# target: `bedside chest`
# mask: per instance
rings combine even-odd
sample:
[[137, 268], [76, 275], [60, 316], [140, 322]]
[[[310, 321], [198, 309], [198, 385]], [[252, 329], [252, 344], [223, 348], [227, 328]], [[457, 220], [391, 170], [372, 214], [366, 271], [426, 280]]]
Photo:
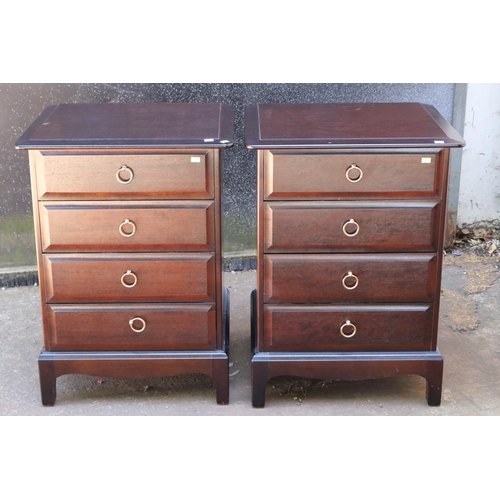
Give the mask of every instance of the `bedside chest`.
[[215, 380], [217, 403], [227, 404], [229, 395], [228, 356], [229, 295], [222, 285], [220, 179], [220, 150], [233, 144], [233, 108], [215, 103], [122, 103], [117, 104], [62, 104], [47, 108], [18, 141], [15, 147], [29, 150], [30, 166], [44, 338], [44, 348], [39, 358], [42, 404], [54, 405], [56, 397], [56, 377], [72, 373], [121, 378], [161, 377], [195, 372], [209, 375]]
[[264, 407], [266, 382], [272, 377], [283, 375], [339, 380], [361, 380], [408, 374], [420, 375], [426, 379], [428, 405], [440, 405], [443, 367], [443, 358], [437, 347], [440, 287], [446, 208], [449, 149], [464, 146], [464, 140], [432, 106], [415, 103], [359, 104], [263, 104], [246, 108], [245, 147], [257, 150], [258, 195], [257, 289], [252, 294], [252, 363], [253, 407]]

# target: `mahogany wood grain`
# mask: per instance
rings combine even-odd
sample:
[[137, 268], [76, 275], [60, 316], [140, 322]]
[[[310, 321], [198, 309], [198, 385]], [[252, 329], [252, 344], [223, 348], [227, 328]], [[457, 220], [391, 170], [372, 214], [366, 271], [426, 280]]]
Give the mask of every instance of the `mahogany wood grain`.
[[[80, 351], [125, 350], [210, 350], [215, 348], [216, 332], [216, 314], [214, 304], [209, 304], [99, 304], [91, 305], [75, 304], [47, 305], [47, 312], [49, 320], [48, 344], [44, 348], [51, 351], [61, 351], [76, 350]], [[144, 324], [139, 319], [131, 326], [128, 322], [135, 318], [141, 318], [146, 326], [143, 331], [137, 332], [132, 329], [140, 330]]]
[[[441, 165], [439, 154], [434, 150], [393, 153], [336, 153], [326, 150], [320, 152], [303, 150], [295, 151], [265, 151], [264, 160], [264, 200], [302, 200], [370, 198], [392, 198], [435, 197], [440, 195], [441, 190], [439, 169]], [[352, 165], [356, 166], [350, 173], [346, 173]], [[354, 183], [347, 178], [354, 178]]]
[[245, 144], [248, 149], [304, 148], [315, 149], [382, 147], [402, 148], [411, 147], [460, 147], [465, 145], [465, 141], [434, 107], [426, 104], [406, 102], [390, 103], [266, 103], [248, 106], [245, 110]]
[[[113, 154], [103, 154], [98, 151], [74, 151], [69, 154], [64, 154], [60, 151], [37, 151], [35, 156], [37, 167], [37, 186], [39, 199], [52, 200], [73, 199], [77, 200], [116, 199], [214, 199], [214, 170], [213, 151], [203, 150], [190, 150], [177, 153], [156, 151], [143, 154], [137, 151], [133, 154], [124, 152]], [[123, 166], [127, 166], [127, 170], [120, 172]]]
[[[215, 267], [216, 305], [217, 312], [216, 317], [217, 332], [216, 349], [229, 353], [229, 344], [225, 342], [228, 338], [224, 333], [225, 331], [229, 332], [229, 294], [228, 289], [224, 287], [222, 256], [223, 252], [222, 245], [222, 200], [221, 179], [222, 175], [221, 170], [221, 153], [219, 149], [212, 150], [215, 176], [214, 187], [214, 222]], [[210, 229], [210, 224], [207, 220], [207, 228]]]
[[[95, 374], [119, 377], [165, 376], [184, 373], [204, 373], [215, 378], [217, 403], [227, 405], [229, 396], [228, 354], [229, 348], [229, 293], [222, 291], [221, 232], [220, 150], [233, 145], [233, 106], [216, 103], [112, 103], [106, 104], [64, 104], [51, 106], [42, 113], [16, 143], [16, 148], [29, 150], [32, 193], [41, 296], [45, 351], [39, 357], [40, 380], [43, 404], [55, 404], [56, 378], [65, 373]], [[142, 314], [130, 326], [131, 314]]]
[[[264, 305], [264, 351], [396, 351], [429, 349], [432, 335], [433, 304], [417, 304], [345, 305]], [[341, 335], [340, 329], [349, 320], [356, 328], [354, 335], [348, 339]], [[343, 332], [350, 335], [354, 330], [348, 327]]]
[[305, 254], [268, 254], [263, 256], [264, 270], [264, 290], [263, 299], [265, 303], [289, 303], [367, 302], [431, 302], [435, 299], [437, 273], [436, 254], [327, 254], [323, 255]]
[[[42, 236], [42, 248], [44, 252], [109, 252], [132, 251], [140, 252], [157, 251], [215, 251], [214, 214], [214, 203], [210, 201], [173, 201], [140, 201], [64, 202], [54, 201], [40, 202], [40, 220]], [[132, 236], [125, 236], [120, 233], [120, 226], [128, 219], [137, 228]], [[133, 229], [132, 224], [128, 223], [121, 228], [124, 233], [132, 233]]]
[[253, 290], [250, 297], [251, 320], [251, 336], [252, 358], [251, 368], [252, 386], [252, 406], [259, 408], [265, 406], [266, 386], [267, 382], [274, 377], [283, 375], [328, 380], [363, 380], [398, 376], [408, 374], [419, 375], [426, 379], [426, 395], [429, 406], [439, 406], [441, 401], [443, 370], [443, 358], [438, 349], [430, 351], [337, 352], [271, 352], [259, 351], [259, 325], [257, 321], [257, 303], [258, 297], [257, 290]]
[[201, 373], [212, 377], [215, 383], [216, 399], [217, 403], [224, 405], [229, 404], [229, 368], [227, 354], [221, 351], [139, 352], [126, 353], [122, 351], [112, 352], [50, 352], [42, 351], [38, 360], [42, 405], [47, 406], [54, 406], [56, 398], [56, 381], [58, 377], [67, 374], [77, 374], [128, 379], [158, 378], [193, 373]]
[[[252, 405], [264, 407], [266, 382], [274, 376], [289, 375], [322, 379], [355, 380], [410, 374], [420, 375], [426, 379], [428, 405], [440, 405], [444, 361], [437, 348], [440, 291], [450, 148], [463, 146], [465, 141], [433, 106], [417, 103], [329, 103], [283, 104], [248, 105], [245, 114], [245, 146], [257, 150], [257, 288], [251, 295], [252, 383]], [[351, 320], [344, 333], [356, 332], [351, 338], [342, 337], [339, 328]], [[341, 283], [345, 275], [348, 284], [353, 290], [346, 290]]]
[[[310, 252], [330, 252], [334, 251], [353, 252], [436, 252], [438, 236], [437, 232], [441, 205], [438, 201], [416, 201], [322, 202], [310, 201], [308, 202], [266, 202], [262, 208], [264, 212], [264, 251], [273, 253]], [[344, 224], [353, 219], [359, 226], [359, 232], [354, 236], [347, 236], [343, 231]], [[345, 229], [349, 232], [355, 232], [356, 226], [351, 224]]]
[[439, 350], [429, 352], [411, 351], [405, 352], [321, 353], [272, 353], [266, 352], [256, 353], [252, 359], [252, 405], [257, 408], [265, 407], [266, 385], [269, 379], [279, 376], [290, 376], [317, 379], [341, 381], [367, 380], [409, 375], [417, 375], [423, 377], [426, 381], [426, 398], [429, 406], [437, 406], [441, 405], [441, 399], [444, 361], [441, 354]]
[[146, 149], [155, 147], [170, 148], [186, 148], [190, 147], [220, 149], [232, 146], [234, 137], [234, 109], [231, 105], [216, 103], [167, 103], [147, 102], [145, 103], [65, 103], [49, 106], [42, 113], [16, 142], [17, 149], [115, 148], [120, 149], [133, 147]]
[[137, 253], [121, 254], [43, 254], [43, 267], [45, 274], [45, 299], [47, 303], [138, 302], [216, 302], [215, 265], [215, 253], [194, 253], [144, 254]]

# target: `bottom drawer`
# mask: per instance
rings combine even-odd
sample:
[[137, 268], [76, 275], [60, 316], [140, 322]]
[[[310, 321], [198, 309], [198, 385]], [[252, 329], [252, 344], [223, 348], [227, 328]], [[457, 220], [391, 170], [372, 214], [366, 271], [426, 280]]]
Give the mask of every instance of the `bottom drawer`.
[[382, 351], [429, 350], [431, 346], [433, 322], [433, 304], [393, 304], [387, 305], [328, 306], [324, 305], [264, 305], [264, 347], [259, 346], [261, 351]]
[[46, 305], [47, 316], [45, 337], [46, 341], [45, 350], [52, 351], [78, 350], [76, 351], [107, 350], [211, 350], [216, 347], [216, 306], [212, 303], [205, 304], [179, 304], [79, 305]]

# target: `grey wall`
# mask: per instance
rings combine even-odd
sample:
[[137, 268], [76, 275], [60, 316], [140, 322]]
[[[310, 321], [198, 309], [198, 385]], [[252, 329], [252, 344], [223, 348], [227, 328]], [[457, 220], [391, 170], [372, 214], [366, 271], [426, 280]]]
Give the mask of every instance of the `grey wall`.
[[212, 84], [77, 84], [20, 84], [0, 84], [0, 269], [36, 265], [27, 151], [14, 150], [14, 142], [48, 105], [67, 102], [221, 102], [235, 106], [235, 146], [223, 152], [223, 247], [227, 267], [237, 269], [252, 266], [255, 253], [256, 179], [256, 152], [244, 149], [244, 109], [246, 105], [258, 103], [301, 102], [382, 102], [415, 101], [434, 105], [448, 121], [452, 121], [455, 84], [246, 84], [242, 83]]

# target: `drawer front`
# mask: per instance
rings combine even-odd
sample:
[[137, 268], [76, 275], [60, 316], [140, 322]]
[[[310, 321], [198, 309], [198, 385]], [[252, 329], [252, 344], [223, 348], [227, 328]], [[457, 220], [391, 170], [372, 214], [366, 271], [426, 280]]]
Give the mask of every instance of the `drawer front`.
[[215, 268], [215, 253], [199, 253], [179, 254], [151, 254], [44, 254], [43, 259], [43, 267], [45, 275], [45, 300], [49, 303], [87, 303], [110, 302], [212, 302], [216, 301]]
[[[384, 351], [427, 350], [431, 347], [433, 307], [431, 304], [405, 305], [390, 304], [392, 305], [358, 305], [354, 306], [342, 305], [337, 306], [315, 305], [300, 306], [290, 305], [264, 305], [264, 351]], [[346, 336], [353, 335], [348, 338], [342, 335], [341, 330]]]
[[430, 302], [434, 300], [436, 281], [436, 254], [386, 255], [382, 254], [360, 255], [312, 255], [298, 254], [296, 255], [265, 255], [263, 259], [264, 265], [264, 301], [269, 303], [346, 302]]
[[293, 200], [336, 199], [340, 197], [359, 198], [395, 197], [400, 198], [417, 197], [435, 197], [440, 195], [441, 189], [439, 183], [438, 154], [341, 154], [295, 153], [275, 151], [266, 151], [264, 158], [264, 200], [283, 199]]
[[214, 199], [214, 171], [212, 155], [206, 151], [194, 152], [187, 154], [141, 154], [131, 155], [109, 154], [64, 154], [52, 152], [36, 152], [37, 185], [39, 199], [132, 199], [136, 198], [161, 199], [169, 198], [186, 199]]
[[137, 252], [158, 251], [215, 251], [214, 203], [206, 201], [132, 202], [117, 202], [78, 202], [40, 202], [40, 216], [42, 239], [42, 251], [47, 252], [108, 252], [131, 251]]
[[115, 304], [111, 305], [46, 305], [48, 331], [46, 337], [49, 343], [48, 349], [53, 351], [72, 350], [84, 351], [101, 350], [210, 350], [215, 348], [216, 334], [216, 314], [214, 304], [182, 304], [162, 305], [132, 304], [126, 305]]
[[343, 251], [356, 252], [387, 252], [410, 251], [437, 252], [439, 212], [441, 204], [436, 201], [409, 201], [391, 202], [387, 201], [359, 202], [314, 202], [268, 202], [264, 204], [264, 252], [296, 253]]

